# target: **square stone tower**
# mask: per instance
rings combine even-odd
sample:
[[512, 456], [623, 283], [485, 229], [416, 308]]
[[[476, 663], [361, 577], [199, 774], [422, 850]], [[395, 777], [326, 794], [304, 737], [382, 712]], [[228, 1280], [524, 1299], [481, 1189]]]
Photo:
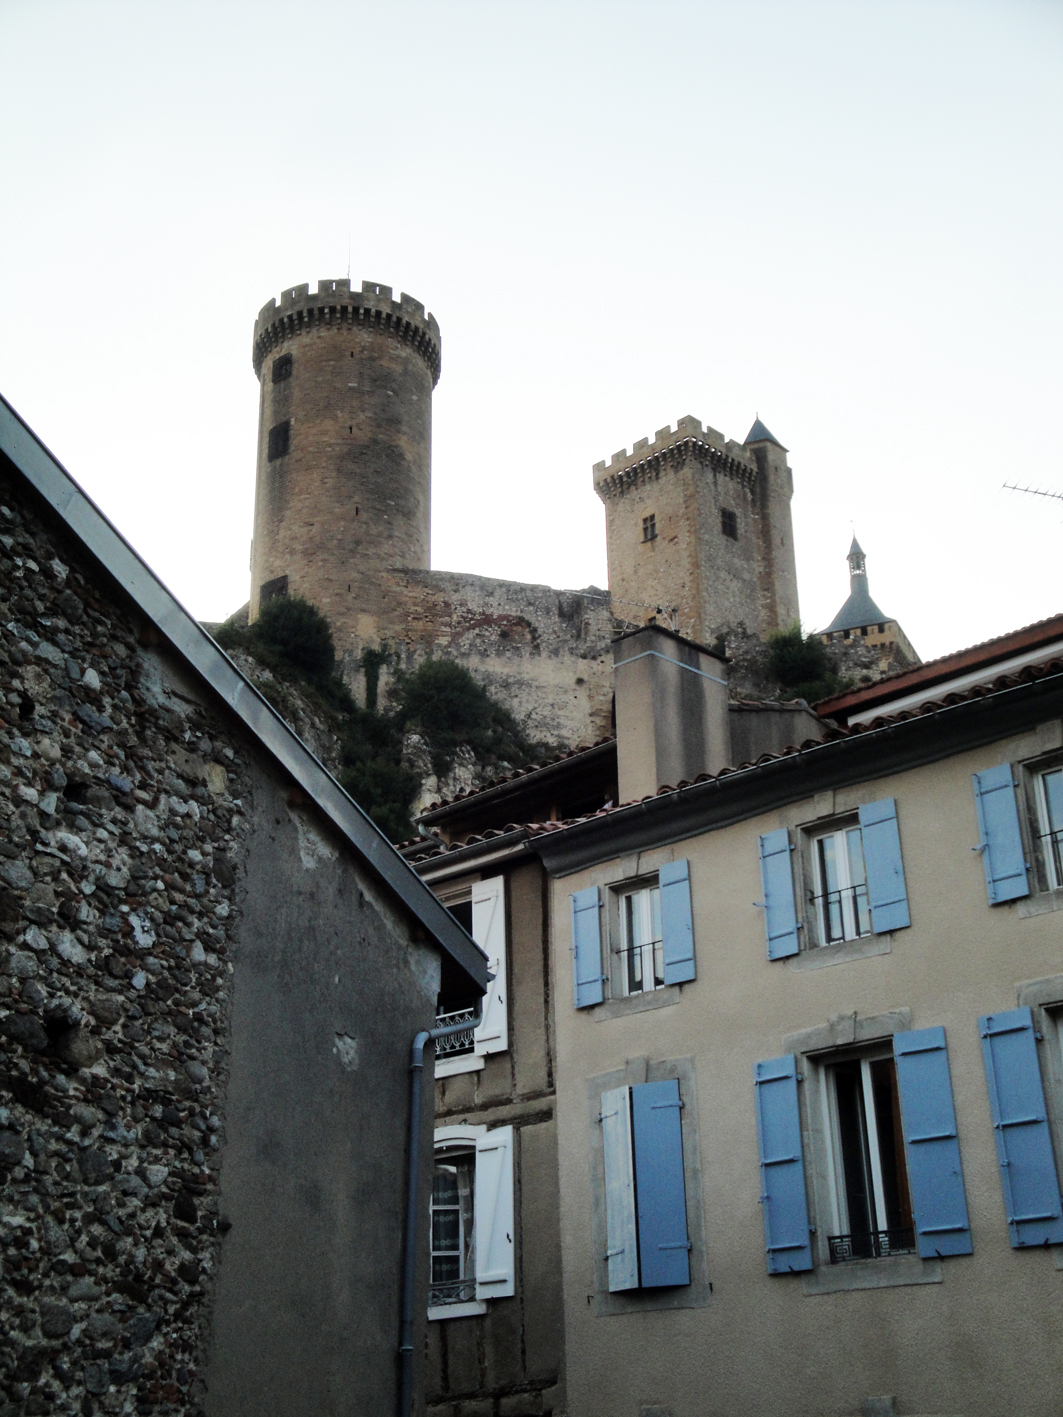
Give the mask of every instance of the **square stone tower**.
[[793, 487], [786, 451], [758, 419], [741, 445], [689, 416], [680, 419], [674, 433], [669, 426], [658, 431], [653, 441], [643, 439], [593, 468], [595, 489], [606, 507], [609, 584], [615, 613], [637, 624], [660, 613], [680, 634], [704, 644], [740, 626], [762, 638], [800, 619], [790, 507]]

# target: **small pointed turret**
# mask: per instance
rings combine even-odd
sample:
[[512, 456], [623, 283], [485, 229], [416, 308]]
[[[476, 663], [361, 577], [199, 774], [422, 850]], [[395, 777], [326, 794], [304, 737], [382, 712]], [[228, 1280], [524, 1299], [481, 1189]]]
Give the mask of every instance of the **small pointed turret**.
[[838, 631], [866, 628], [873, 622], [884, 623], [887, 619], [869, 595], [865, 553], [854, 535], [847, 559], [850, 570], [850, 596], [832, 622], [823, 633], [828, 634]]
[[758, 414], [745, 440], [745, 446], [761, 442], [770, 442], [788, 452], [760, 419]]

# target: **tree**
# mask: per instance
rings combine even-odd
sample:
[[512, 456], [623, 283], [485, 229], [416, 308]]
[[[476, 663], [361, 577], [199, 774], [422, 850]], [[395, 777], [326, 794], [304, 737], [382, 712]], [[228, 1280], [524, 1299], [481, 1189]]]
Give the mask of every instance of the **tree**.
[[770, 672], [790, 697], [803, 699], [810, 704], [844, 688], [844, 683], [833, 671], [826, 645], [813, 633], [803, 636], [800, 624], [796, 623], [788, 629], [774, 632], [768, 636]]

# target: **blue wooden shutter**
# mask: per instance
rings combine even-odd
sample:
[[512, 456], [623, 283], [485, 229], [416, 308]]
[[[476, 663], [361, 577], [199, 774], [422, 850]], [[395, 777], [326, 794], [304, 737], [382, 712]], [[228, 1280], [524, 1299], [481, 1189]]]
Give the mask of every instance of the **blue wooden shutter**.
[[972, 1243], [967, 1211], [944, 1028], [936, 1027], [894, 1035], [894, 1052], [919, 1255], [924, 1258], [972, 1253]]
[[695, 980], [695, 964], [689, 872], [689, 864], [685, 859], [663, 865], [659, 872], [661, 923], [663, 942], [664, 984], [669, 985]]
[[571, 895], [575, 1008], [581, 1008], [600, 1003], [603, 998], [603, 985], [601, 955], [599, 890], [596, 885]]
[[774, 960], [798, 953], [799, 949], [797, 919], [795, 909], [789, 833], [785, 827], [760, 836], [759, 846], [765, 913], [765, 926], [769, 959]]
[[892, 797], [860, 806], [859, 813], [872, 931], [880, 933], [909, 926], [910, 922], [901, 855], [895, 803]]
[[643, 1288], [690, 1284], [688, 1241], [680, 1113], [679, 1081], [672, 1079], [635, 1086], [631, 1089], [641, 1284]]
[[981, 849], [989, 902], [993, 904], [1027, 896], [1029, 892], [1026, 862], [1021, 833], [1011, 765], [1006, 763], [972, 776], [980, 834]]
[[1031, 1012], [1027, 1007], [980, 1018], [979, 1028], [1006, 1211], [1013, 1247], [1063, 1243], [1063, 1210], [1046, 1109]]
[[813, 1268], [803, 1161], [801, 1130], [798, 1101], [796, 1059], [792, 1054], [757, 1063], [754, 1072], [763, 1215], [768, 1273], [775, 1274], [809, 1270]]

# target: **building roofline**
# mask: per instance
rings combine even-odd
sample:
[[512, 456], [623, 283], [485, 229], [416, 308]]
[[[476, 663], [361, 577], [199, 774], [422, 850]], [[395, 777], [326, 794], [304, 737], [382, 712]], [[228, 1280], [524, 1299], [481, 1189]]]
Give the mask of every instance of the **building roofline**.
[[743, 767], [660, 790], [657, 795], [567, 822], [529, 825], [530, 845], [553, 875], [567, 875], [609, 856], [677, 841], [749, 819], [820, 791], [881, 777], [943, 759], [1013, 734], [1063, 712], [1063, 659], [1044, 666], [1030, 666], [1019, 676], [1005, 677], [990, 688], [976, 688], [948, 702], [935, 703], [852, 730], [841, 730], [825, 741], [811, 740]]
[[932, 687], [966, 671], [990, 666], [1026, 649], [1033, 649], [1063, 638], [1063, 613], [959, 651], [899, 672], [868, 685], [818, 701], [813, 707], [820, 716], [846, 718], [850, 713], [866, 709], [902, 696], [909, 691]]
[[553, 777], [563, 775], [577, 760], [581, 765], [616, 753], [616, 736], [611, 736], [586, 747], [579, 747], [540, 764], [531, 765], [451, 798], [433, 803], [414, 820], [427, 826], [436, 826], [452, 816], [459, 815], [471, 805], [489, 805], [522, 791], [529, 785], [536, 786]]
[[235, 715], [351, 845], [371, 872], [398, 896], [404, 906], [481, 992], [486, 988], [488, 959], [322, 764], [176, 598], [5, 399], [0, 394], [0, 451], [13, 471], [35, 494], [134, 606]]

